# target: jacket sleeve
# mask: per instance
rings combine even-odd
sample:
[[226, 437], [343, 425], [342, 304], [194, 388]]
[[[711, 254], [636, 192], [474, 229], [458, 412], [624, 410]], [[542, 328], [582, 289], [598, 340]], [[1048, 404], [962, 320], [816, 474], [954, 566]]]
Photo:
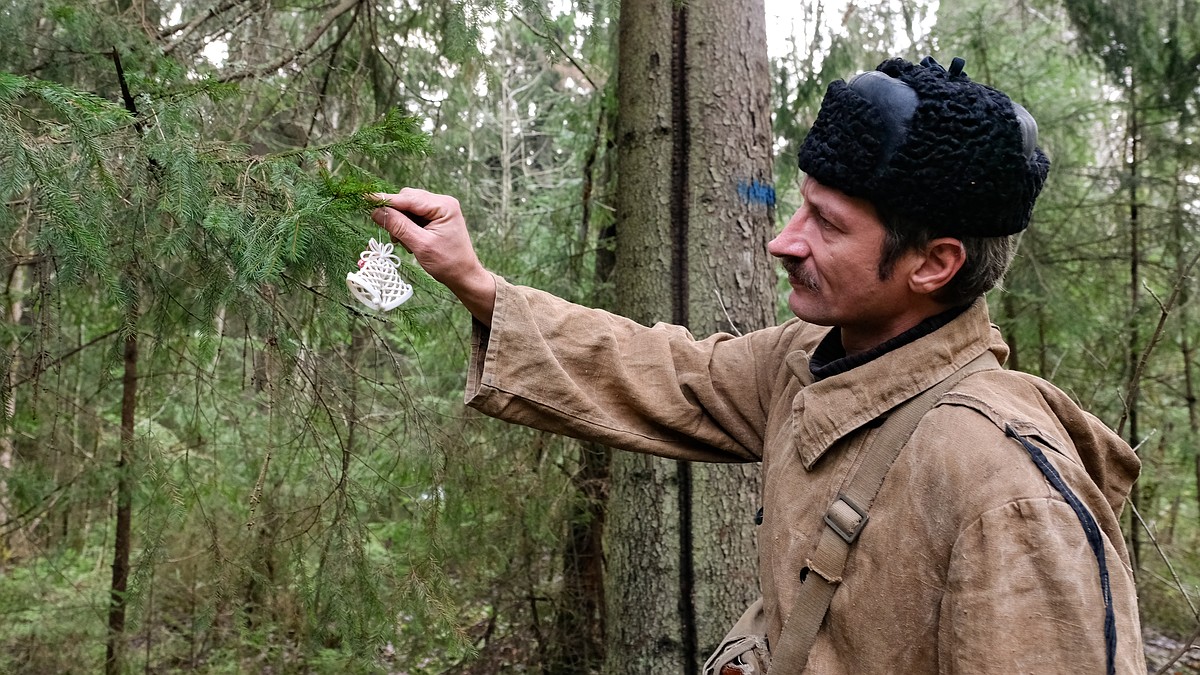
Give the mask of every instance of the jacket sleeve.
[[[607, 312], [578, 306], [537, 290], [512, 286], [497, 278], [497, 301], [490, 331], [475, 323], [466, 394], [467, 405], [503, 420], [597, 442], [617, 448], [695, 461], [755, 461], [760, 460], [772, 377], [761, 378], [764, 362], [774, 360], [780, 338], [776, 328], [737, 338], [721, 334], [698, 342], [684, 328], [662, 324], [649, 328]], [[782, 358], [773, 368], [782, 367]]]
[[[1102, 673], [1106, 672], [1105, 611], [1097, 560], [1087, 542], [1078, 517], [1066, 502], [1052, 496], [1017, 500], [988, 511], [962, 531], [953, 549], [939, 623], [939, 670], [943, 673]], [[1113, 599], [1117, 623], [1116, 673], [1146, 672], [1140, 642], [1128, 638], [1137, 632], [1127, 617], [1136, 617], [1136, 599], [1124, 592], [1131, 587], [1115, 579], [1127, 573], [1116, 550], [1105, 537], [1105, 554], [1113, 579]]]

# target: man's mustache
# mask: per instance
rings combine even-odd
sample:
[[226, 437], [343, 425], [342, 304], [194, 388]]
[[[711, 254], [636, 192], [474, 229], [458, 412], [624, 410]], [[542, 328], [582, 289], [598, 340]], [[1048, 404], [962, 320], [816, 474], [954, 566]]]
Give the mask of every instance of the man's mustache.
[[820, 290], [820, 286], [816, 277], [807, 269], [802, 260], [792, 257], [781, 258], [781, 263], [788, 275], [789, 279], [793, 284], [797, 284], [815, 292]]

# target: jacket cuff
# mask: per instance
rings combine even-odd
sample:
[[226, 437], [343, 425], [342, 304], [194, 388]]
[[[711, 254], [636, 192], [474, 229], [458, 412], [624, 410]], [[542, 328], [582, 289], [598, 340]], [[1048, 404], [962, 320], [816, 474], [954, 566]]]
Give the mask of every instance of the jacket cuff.
[[[472, 317], [469, 363], [464, 398], [464, 402], [469, 405], [481, 395], [481, 388], [484, 383], [494, 380], [493, 370], [496, 357], [495, 352], [491, 347], [491, 329]], [[496, 281], [496, 297], [491, 324], [496, 327], [503, 321], [506, 313], [507, 303], [512, 287], [508, 282], [498, 275], [492, 274]]]

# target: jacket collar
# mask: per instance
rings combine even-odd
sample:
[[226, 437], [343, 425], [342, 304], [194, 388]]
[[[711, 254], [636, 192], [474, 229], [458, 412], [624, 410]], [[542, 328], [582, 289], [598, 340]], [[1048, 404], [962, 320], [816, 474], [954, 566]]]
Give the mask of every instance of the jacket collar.
[[[810, 470], [834, 443], [945, 378], [990, 348], [1002, 364], [1009, 352], [995, 327], [990, 324], [986, 301], [979, 299], [967, 310], [938, 330], [845, 372], [831, 376], [801, 388], [793, 400], [792, 417], [795, 444], [804, 467]], [[798, 370], [808, 368], [808, 358], [787, 358], [787, 366], [806, 384], [812, 381], [811, 373], [801, 377]]]
[[944, 326], [972, 306], [968, 304], [955, 307], [928, 318], [906, 331], [866, 351], [852, 355], [847, 355], [842, 344], [840, 328], [835, 327], [828, 332], [811, 354], [809, 367], [816, 381], [849, 371], [927, 335]]

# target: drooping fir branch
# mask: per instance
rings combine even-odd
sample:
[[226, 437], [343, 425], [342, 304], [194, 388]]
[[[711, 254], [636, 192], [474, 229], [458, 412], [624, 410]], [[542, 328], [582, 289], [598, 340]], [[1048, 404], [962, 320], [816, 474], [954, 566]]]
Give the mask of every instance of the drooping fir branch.
[[[130, 115], [121, 107], [88, 92], [82, 92], [51, 82], [0, 72], [0, 156], [7, 160], [0, 164], [0, 198], [13, 209], [23, 209], [33, 214], [37, 229], [30, 238], [35, 247], [53, 251], [62, 263], [59, 275], [79, 281], [84, 270], [90, 269], [110, 287], [115, 285], [116, 276], [105, 265], [94, 265], [89, 261], [102, 260], [109, 255], [109, 220], [115, 203], [120, 201], [122, 190], [120, 172], [112, 158], [111, 139], [122, 135], [132, 125]], [[57, 246], [47, 247], [42, 237], [50, 233]], [[17, 227], [18, 218], [6, 219], [6, 226]]]
[[378, 122], [363, 127], [344, 138], [328, 143], [274, 153], [267, 157], [274, 159], [297, 157], [318, 165], [330, 156], [338, 160], [347, 160], [357, 156], [378, 159], [396, 155], [417, 155], [425, 153], [429, 146], [428, 138], [419, 130], [420, 118], [404, 114], [392, 108]]
[[0, 155], [10, 159], [0, 164], [0, 194], [7, 202], [29, 193], [25, 206], [37, 216], [33, 244], [56, 258], [62, 280], [76, 283], [99, 277], [115, 297], [125, 293], [116, 281], [127, 257], [131, 223], [145, 220], [138, 264], [159, 272], [151, 276], [165, 283], [186, 279], [191, 290], [173, 290], [173, 302], [189, 302], [181, 296], [194, 296], [200, 317], [249, 293], [255, 285], [281, 283], [285, 271], [291, 279], [309, 280], [338, 277], [356, 260], [370, 203], [363, 194], [388, 189], [386, 182], [360, 166], [361, 161], [423, 154], [429, 143], [415, 118], [392, 110], [378, 121], [331, 143], [264, 156], [250, 155], [243, 146], [202, 140], [197, 134], [200, 98], [195, 95], [211, 87], [214, 99], [230, 95], [225, 86], [201, 82], [188, 96], [143, 97], [125, 88], [125, 101], [136, 103], [132, 111], [94, 95], [31, 78], [0, 74]]

